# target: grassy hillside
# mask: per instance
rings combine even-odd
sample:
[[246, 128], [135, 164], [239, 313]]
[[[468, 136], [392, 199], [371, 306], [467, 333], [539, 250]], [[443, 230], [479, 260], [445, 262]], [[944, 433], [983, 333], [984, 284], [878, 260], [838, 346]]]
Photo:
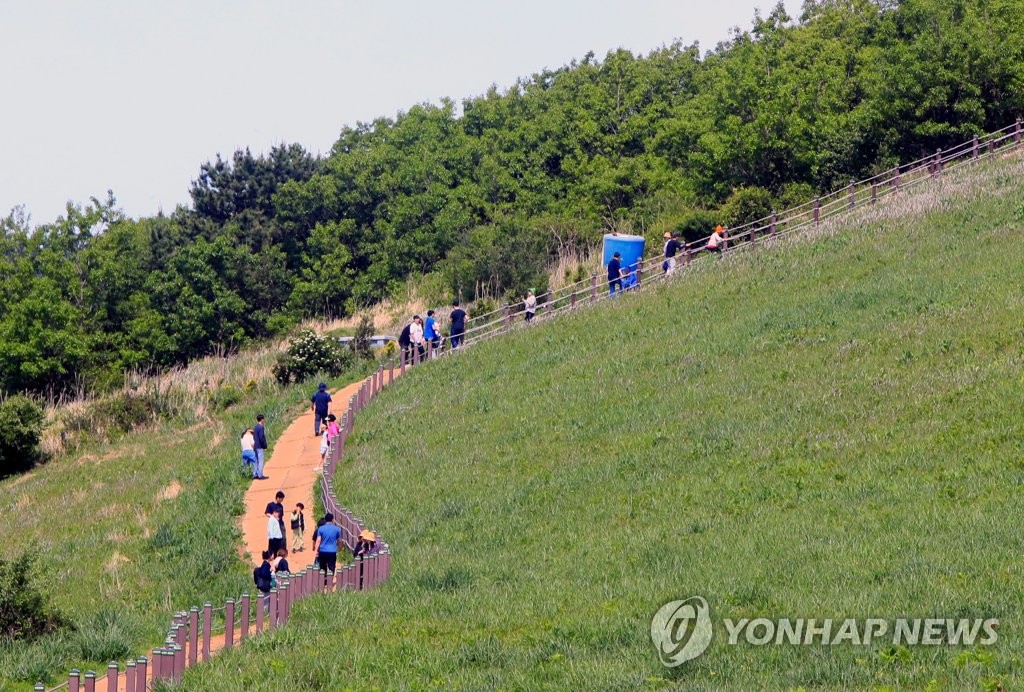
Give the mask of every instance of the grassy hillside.
[[61, 430], [79, 440], [91, 438], [96, 440], [29, 473], [0, 481], [0, 539], [8, 559], [23, 552], [38, 557], [46, 592], [74, 624], [74, 629], [27, 643], [0, 642], [0, 689], [30, 689], [35, 680], [57, 681], [72, 668], [105, 670], [107, 661], [142, 654], [163, 639], [172, 612], [209, 600], [216, 603], [251, 588], [251, 566], [239, 557], [240, 533], [236, 524], [249, 479], [240, 469], [238, 435], [261, 411], [267, 415], [270, 443], [306, 405], [311, 384], [282, 387], [269, 380], [264, 372], [245, 392], [246, 360], [241, 357], [220, 367], [223, 383], [219, 388], [208, 384], [220, 381], [200, 361], [188, 373], [195, 382], [161, 383], [159, 392], [176, 400], [177, 415], [121, 436], [113, 444], [103, 440], [108, 433], [93, 428], [85, 435], [77, 426], [110, 419], [109, 408], [129, 400], [110, 398], [60, 409], [58, 423], [51, 422], [50, 445], [57, 448]]
[[[358, 423], [339, 497], [388, 535], [394, 550], [393, 580], [372, 594], [302, 601], [288, 628], [186, 674], [185, 689], [295, 689], [357, 687], [615, 688], [674, 684], [707, 688], [937, 686], [941, 688], [1020, 686], [1024, 639], [1018, 608], [1024, 597], [1020, 394], [1022, 379], [1021, 277], [1024, 273], [1024, 164], [1012, 159], [961, 173], [845, 222], [773, 249], [711, 261], [674, 283], [479, 346], [443, 363], [422, 367], [383, 394]], [[661, 667], [647, 634], [652, 614], [665, 602], [694, 595], [706, 597], [715, 617], [999, 617], [999, 642], [991, 648], [728, 646], [721, 631], [703, 657], [672, 670]]]

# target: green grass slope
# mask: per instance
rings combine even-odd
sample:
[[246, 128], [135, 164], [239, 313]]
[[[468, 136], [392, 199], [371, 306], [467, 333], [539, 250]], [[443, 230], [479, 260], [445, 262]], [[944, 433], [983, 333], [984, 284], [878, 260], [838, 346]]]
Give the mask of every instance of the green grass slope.
[[[289, 626], [186, 674], [184, 689], [493, 688], [758, 687], [1020, 686], [1024, 639], [1019, 608], [1024, 601], [1021, 416], [1024, 248], [1021, 161], [1009, 160], [961, 172], [834, 226], [772, 248], [710, 261], [673, 283], [481, 345], [451, 359], [419, 369], [385, 392], [359, 421], [337, 489], [343, 501], [386, 533], [393, 547], [393, 579], [373, 593], [310, 599], [297, 605]], [[976, 617], [1001, 619], [994, 647], [729, 646], [721, 630], [702, 657], [673, 669], [662, 668], [648, 636], [651, 617], [664, 602], [696, 595], [707, 598], [715, 618]]]

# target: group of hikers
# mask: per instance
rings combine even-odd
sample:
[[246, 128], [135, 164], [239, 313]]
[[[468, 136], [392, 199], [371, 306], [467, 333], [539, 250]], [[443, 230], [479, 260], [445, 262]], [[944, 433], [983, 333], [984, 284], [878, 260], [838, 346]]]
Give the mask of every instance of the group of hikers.
[[456, 299], [449, 315], [449, 334], [445, 343], [440, 323], [435, 311], [428, 309], [426, 321], [417, 314], [403, 328], [398, 339], [398, 344], [404, 361], [410, 363], [414, 354], [420, 360], [431, 357], [441, 349], [444, 342], [449, 349], [458, 349], [463, 343], [468, 315]]
[[[268, 596], [272, 588], [276, 588], [279, 574], [286, 575], [291, 571], [287, 558], [289, 553], [286, 539], [283, 502], [285, 495], [283, 491], [277, 491], [274, 499], [266, 505], [268, 548], [262, 552], [262, 562], [253, 572], [254, 583], [262, 595]], [[314, 566], [324, 574], [334, 574], [337, 570], [339, 548], [346, 548], [341, 527], [336, 523], [334, 515], [328, 511], [318, 522], [317, 528], [311, 539], [311, 549], [314, 554]], [[289, 523], [292, 533], [292, 553], [304, 552], [305, 525], [304, 504], [299, 501], [289, 515]], [[353, 561], [378, 553], [377, 535], [372, 531], [362, 529], [352, 548]]]
[[[617, 288], [620, 293], [633, 289], [639, 285], [638, 266], [639, 262], [623, 267], [621, 252], [615, 252], [607, 265], [607, 276], [610, 296], [615, 297]], [[667, 275], [673, 274], [677, 266], [677, 254], [691, 252], [681, 240], [680, 232], [666, 232], [662, 235], [664, 240], [662, 270]], [[709, 252], [720, 254], [726, 242], [726, 229], [719, 224], [708, 238], [703, 249]]]

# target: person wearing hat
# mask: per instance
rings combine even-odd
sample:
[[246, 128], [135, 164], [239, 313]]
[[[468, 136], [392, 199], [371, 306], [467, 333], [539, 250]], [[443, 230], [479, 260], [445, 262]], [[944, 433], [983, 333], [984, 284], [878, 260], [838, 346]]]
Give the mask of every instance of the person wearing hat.
[[675, 257], [681, 246], [679, 239], [680, 234], [677, 232], [672, 233], [665, 232], [663, 236], [666, 241], [663, 250], [665, 258], [663, 265], [664, 274], [670, 275], [674, 273], [676, 266], [676, 261]]
[[608, 280], [610, 293], [610, 297], [615, 297], [616, 285], [621, 293], [622, 289], [621, 254], [615, 252], [607, 267], [608, 273]]
[[368, 556], [376, 552], [376, 536], [374, 532], [369, 530], [364, 529], [360, 533], [356, 544], [353, 549], [353, 557], [357, 559], [361, 557]]
[[327, 390], [326, 383], [321, 382], [318, 387], [318, 391], [311, 396], [311, 409], [314, 413], [314, 436], [320, 437], [321, 423], [326, 421], [332, 400], [331, 396]]
[[533, 288], [530, 288], [524, 300], [525, 320], [527, 322], [531, 322], [536, 312], [537, 302], [536, 296]]
[[706, 248], [709, 252], [721, 253], [725, 237], [725, 230], [722, 225], [718, 225], [707, 241]]
[[341, 528], [334, 523], [334, 517], [332, 513], [327, 513], [324, 517], [324, 524], [317, 529], [314, 550], [320, 570], [327, 573], [332, 573], [336, 571], [338, 544], [341, 537]]

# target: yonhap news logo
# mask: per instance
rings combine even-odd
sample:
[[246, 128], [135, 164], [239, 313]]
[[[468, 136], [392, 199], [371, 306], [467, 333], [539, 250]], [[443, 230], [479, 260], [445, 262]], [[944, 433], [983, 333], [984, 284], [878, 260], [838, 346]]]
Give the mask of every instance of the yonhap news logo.
[[[774, 646], [779, 645], [813, 646], [853, 645], [866, 647], [876, 643], [897, 646], [991, 646], [998, 641], [997, 618], [865, 618], [825, 619], [811, 618], [745, 618], [737, 619], [723, 618], [726, 645]], [[656, 612], [651, 622], [650, 633], [661, 663], [667, 667], [676, 667], [703, 654], [711, 643], [714, 629], [707, 601], [703, 597], [696, 596], [667, 603]]]
[[669, 602], [659, 609], [652, 620], [650, 630], [652, 640], [657, 649], [661, 662], [668, 667], [675, 667], [702, 654], [707, 648], [712, 638], [712, 626], [708, 604], [702, 597], [697, 596], [682, 600]]

